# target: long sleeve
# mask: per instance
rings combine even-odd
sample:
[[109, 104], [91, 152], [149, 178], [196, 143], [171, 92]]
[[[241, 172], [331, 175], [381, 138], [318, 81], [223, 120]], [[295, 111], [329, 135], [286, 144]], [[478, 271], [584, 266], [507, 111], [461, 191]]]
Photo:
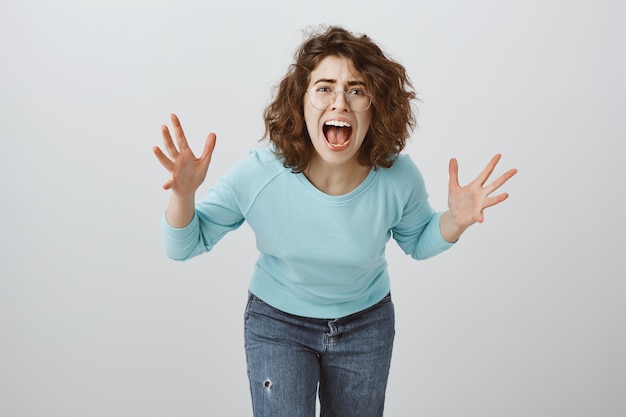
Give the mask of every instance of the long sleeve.
[[241, 194], [237, 188], [240, 182], [236, 180], [238, 168], [237, 166], [221, 178], [215, 186], [209, 190], [205, 197], [196, 203], [194, 216], [190, 224], [182, 228], [175, 228], [168, 224], [164, 214], [162, 224], [166, 255], [171, 259], [183, 261], [200, 254], [211, 250], [216, 243], [225, 235], [241, 226], [245, 219], [240, 207], [239, 197]]
[[408, 181], [411, 186], [400, 190], [406, 202], [403, 208], [400, 221], [392, 229], [393, 237], [406, 254], [416, 259], [421, 260], [429, 258], [450, 248], [453, 244], [444, 240], [441, 234], [439, 224], [442, 213], [436, 211], [431, 207], [423, 178], [418, 168], [406, 155], [397, 161], [398, 169], [394, 172], [400, 177], [396, 181]]

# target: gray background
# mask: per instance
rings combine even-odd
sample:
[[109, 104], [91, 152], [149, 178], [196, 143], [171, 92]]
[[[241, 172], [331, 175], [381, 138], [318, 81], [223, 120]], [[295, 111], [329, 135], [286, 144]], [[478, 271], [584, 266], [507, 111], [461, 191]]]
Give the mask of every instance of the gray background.
[[471, 181], [496, 151], [504, 155], [496, 174], [515, 166], [520, 172], [504, 189], [512, 195], [506, 203], [488, 211], [485, 224], [473, 226], [453, 249], [424, 263], [410, 260], [391, 242], [388, 249], [397, 314], [397, 338], [388, 391], [387, 416], [626, 416], [625, 270], [621, 258], [624, 217], [620, 194], [626, 189], [618, 150], [626, 138], [624, 2], [614, 1], [386, 1], [370, 5], [353, 0], [308, 2], [72, 1], [4, 0], [0, 6], [0, 120], [2, 129], [0, 231], [0, 416], [163, 416], [250, 415], [242, 332], [242, 318], [248, 280], [256, 257], [253, 237], [247, 225], [226, 237], [212, 253], [181, 264], [165, 259], [159, 223], [169, 195], [159, 188], [168, 176], [151, 153], [151, 146], [161, 144], [160, 127], [172, 112], [179, 113], [192, 147], [199, 152], [208, 131], [218, 132], [218, 144], [202, 194], [223, 172], [255, 146], [263, 131], [261, 112], [288, 64], [306, 26], [329, 22], [371, 35], [390, 55], [406, 65], [421, 99], [418, 128], [407, 150], [422, 169], [434, 208], [446, 209], [448, 158], [459, 158], [461, 182]]

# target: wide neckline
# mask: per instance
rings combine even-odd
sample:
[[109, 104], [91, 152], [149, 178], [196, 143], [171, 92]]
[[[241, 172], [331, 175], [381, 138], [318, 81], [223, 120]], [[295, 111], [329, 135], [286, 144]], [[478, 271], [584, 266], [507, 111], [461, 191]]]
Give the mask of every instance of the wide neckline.
[[297, 173], [296, 176], [309, 192], [329, 202], [336, 203], [342, 203], [353, 199], [357, 197], [367, 189], [378, 175], [380, 170], [370, 169], [370, 170], [364, 180], [356, 187], [348, 193], [340, 195], [331, 195], [322, 191], [313, 185], [304, 173]]

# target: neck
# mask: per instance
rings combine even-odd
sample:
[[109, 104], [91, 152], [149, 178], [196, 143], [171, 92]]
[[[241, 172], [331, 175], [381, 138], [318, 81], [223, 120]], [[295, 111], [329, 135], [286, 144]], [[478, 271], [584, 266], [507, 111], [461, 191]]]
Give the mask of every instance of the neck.
[[315, 187], [326, 194], [334, 196], [344, 195], [352, 191], [360, 185], [369, 174], [370, 168], [356, 163], [352, 164], [334, 165], [312, 159], [308, 167], [305, 169], [304, 174]]

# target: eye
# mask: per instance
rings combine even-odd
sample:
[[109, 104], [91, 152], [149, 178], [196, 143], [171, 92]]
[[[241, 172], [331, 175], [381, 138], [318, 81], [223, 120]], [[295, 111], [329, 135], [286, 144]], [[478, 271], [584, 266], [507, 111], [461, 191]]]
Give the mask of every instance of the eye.
[[353, 88], [348, 90], [348, 95], [361, 96], [366, 96], [365, 90], [357, 88]]
[[315, 90], [316, 92], [321, 93], [332, 93], [332, 91], [329, 86], [321, 85], [315, 88]]

